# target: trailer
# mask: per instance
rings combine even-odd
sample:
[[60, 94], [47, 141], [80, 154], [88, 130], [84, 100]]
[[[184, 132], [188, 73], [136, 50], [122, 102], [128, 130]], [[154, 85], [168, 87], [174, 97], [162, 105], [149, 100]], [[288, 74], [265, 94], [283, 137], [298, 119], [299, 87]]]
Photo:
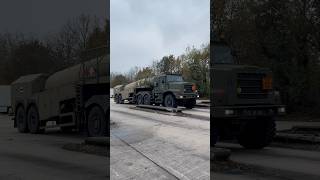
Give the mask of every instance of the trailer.
[[107, 114], [109, 114], [109, 70], [108, 66], [109, 56], [108, 57], [98, 58], [74, 66], [55, 73], [50, 75], [44, 74], [34, 74], [23, 76], [18, 79], [11, 84], [12, 88], [12, 105], [14, 113], [14, 127], [17, 127], [19, 132], [26, 133], [26, 132], [37, 133], [42, 133], [47, 128], [49, 122], [54, 127], [60, 127], [62, 131], [70, 131], [77, 130], [81, 132], [85, 132], [88, 136], [104, 136], [108, 134], [109, 124], [107, 121]]

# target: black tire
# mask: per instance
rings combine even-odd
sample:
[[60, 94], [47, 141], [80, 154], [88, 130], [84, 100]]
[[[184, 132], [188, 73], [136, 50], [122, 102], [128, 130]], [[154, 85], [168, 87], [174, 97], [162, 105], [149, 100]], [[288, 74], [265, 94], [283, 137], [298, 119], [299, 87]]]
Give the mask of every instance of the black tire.
[[176, 108], [177, 107], [177, 103], [175, 97], [171, 94], [167, 94], [164, 99], [164, 106], [167, 107], [171, 107]]
[[33, 105], [29, 107], [27, 114], [27, 119], [28, 125], [30, 132], [34, 134], [37, 133], [44, 132], [40, 130], [40, 123], [38, 109]]
[[238, 139], [239, 144], [248, 149], [261, 149], [267, 146], [271, 143], [276, 131], [276, 127], [275, 122], [273, 118], [258, 118], [253, 120], [247, 121], [241, 129], [239, 134]]
[[212, 147], [214, 147], [218, 140], [219, 135], [218, 134], [218, 129], [214, 127], [213, 127], [211, 131], [212, 133], [212, 137], [209, 139], [211, 140], [210, 145]]
[[122, 95], [121, 94], [118, 96], [119, 100], [119, 104], [123, 104], [124, 102], [123, 98], [122, 100]]
[[145, 94], [144, 92], [143, 99], [143, 104], [146, 105], [151, 105], [151, 97], [150, 93], [146, 92]]
[[115, 103], [118, 104], [119, 104], [118, 101], [118, 95], [115, 95], [114, 100]]
[[107, 133], [107, 123], [106, 116], [103, 110], [98, 106], [94, 106], [89, 110], [87, 118], [87, 122], [88, 136], [93, 137], [105, 136]]
[[137, 99], [136, 103], [139, 105], [143, 104], [143, 97], [141, 93], [138, 93], [137, 95]]
[[185, 105], [185, 106], [187, 109], [191, 109], [194, 108], [194, 107], [196, 103], [196, 99], [191, 99], [187, 101]]
[[28, 125], [26, 115], [25, 109], [21, 106], [19, 106], [16, 111], [15, 115], [17, 127], [18, 131], [22, 133], [27, 133], [28, 131]]

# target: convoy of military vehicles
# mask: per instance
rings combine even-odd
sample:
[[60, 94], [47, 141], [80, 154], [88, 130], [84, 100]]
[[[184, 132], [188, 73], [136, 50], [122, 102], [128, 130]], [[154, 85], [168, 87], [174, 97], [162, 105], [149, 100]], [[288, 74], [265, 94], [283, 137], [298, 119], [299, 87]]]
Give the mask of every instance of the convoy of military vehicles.
[[[48, 122], [53, 122], [55, 126], [59, 126], [64, 131], [69, 131], [75, 129], [86, 133], [90, 136], [102, 136], [107, 134], [109, 130], [109, 123], [107, 123], [107, 116], [109, 109], [109, 94], [108, 89], [109, 85], [107, 57], [100, 59], [95, 59], [55, 73], [51, 75], [43, 74], [37, 74], [22, 76], [11, 84], [11, 105], [14, 115], [14, 125], [21, 132], [39, 133], [44, 131]], [[275, 117], [285, 114], [285, 107], [280, 104], [279, 92], [274, 90], [271, 70], [264, 68], [237, 64], [230, 48], [225, 43], [216, 41], [212, 45], [212, 60], [210, 65], [211, 79], [211, 107], [210, 111], [211, 117], [211, 145], [215, 145], [218, 140], [226, 140], [236, 138], [241, 145], [247, 148], [262, 148], [270, 144], [275, 133]], [[126, 101], [133, 104], [171, 107], [184, 106], [191, 109], [196, 105], [197, 93], [195, 84], [184, 81], [181, 75], [175, 74], [163, 74], [139, 80], [128, 84], [118, 85], [113, 88], [113, 96], [116, 103], [121, 104]]]
[[254, 66], [240, 65], [236, 63], [231, 49], [226, 43], [220, 42], [214, 42], [213, 47], [211, 69], [211, 106], [211, 143], [213, 146], [219, 140], [227, 140], [236, 138], [241, 145], [247, 148], [253, 148], [257, 149], [262, 148], [270, 144], [275, 133], [275, 117], [285, 113], [285, 107], [280, 104], [279, 92], [275, 91], [273, 87], [272, 73], [269, 69], [261, 68]]
[[11, 84], [12, 98], [11, 100], [14, 113], [14, 126], [18, 128], [19, 132], [26, 133], [24, 132], [38, 133], [43, 132], [50, 122], [53, 127], [59, 126], [64, 131], [71, 131], [75, 129], [85, 133], [90, 136], [102, 136], [107, 135], [109, 128], [109, 124], [107, 121], [107, 114], [109, 114], [109, 70], [108, 65], [109, 57], [103, 57], [94, 59], [63, 70], [50, 75], [44, 74], [35, 74], [23, 76], [18, 79]]
[[161, 105], [167, 107], [172, 107], [183, 106], [190, 109], [194, 107], [196, 103], [197, 95], [196, 88], [195, 84], [188, 82], [184, 81], [181, 75], [175, 74], [165, 74], [143, 79], [130, 83], [126, 85], [119, 85], [114, 87], [114, 98], [116, 103], [121, 104], [127, 101], [134, 104], [153, 105]]

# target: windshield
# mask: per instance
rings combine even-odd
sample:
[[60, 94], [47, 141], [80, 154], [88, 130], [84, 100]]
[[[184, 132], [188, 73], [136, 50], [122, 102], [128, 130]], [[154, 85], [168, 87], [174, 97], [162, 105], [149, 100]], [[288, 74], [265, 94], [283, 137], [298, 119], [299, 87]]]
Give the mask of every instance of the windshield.
[[232, 55], [231, 50], [228, 46], [221, 45], [217, 46], [219, 45], [212, 47], [214, 48], [213, 53], [214, 51], [213, 56], [214, 65], [215, 64], [234, 64], [234, 60]]
[[182, 82], [183, 80], [182, 76], [176, 75], [167, 75], [167, 82]]

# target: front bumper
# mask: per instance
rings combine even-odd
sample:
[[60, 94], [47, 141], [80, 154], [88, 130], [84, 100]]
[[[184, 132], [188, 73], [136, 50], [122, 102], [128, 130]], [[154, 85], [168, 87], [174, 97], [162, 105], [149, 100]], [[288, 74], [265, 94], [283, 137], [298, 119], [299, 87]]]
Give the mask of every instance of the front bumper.
[[196, 99], [197, 98], [197, 94], [193, 93], [184, 93], [182, 94], [175, 94], [176, 99], [180, 100], [187, 99]]
[[228, 106], [212, 107], [213, 109], [213, 117], [216, 118], [251, 118], [265, 116], [265, 117], [270, 116], [281, 116], [286, 114], [286, 109], [284, 105], [259, 105], [255, 106]]

